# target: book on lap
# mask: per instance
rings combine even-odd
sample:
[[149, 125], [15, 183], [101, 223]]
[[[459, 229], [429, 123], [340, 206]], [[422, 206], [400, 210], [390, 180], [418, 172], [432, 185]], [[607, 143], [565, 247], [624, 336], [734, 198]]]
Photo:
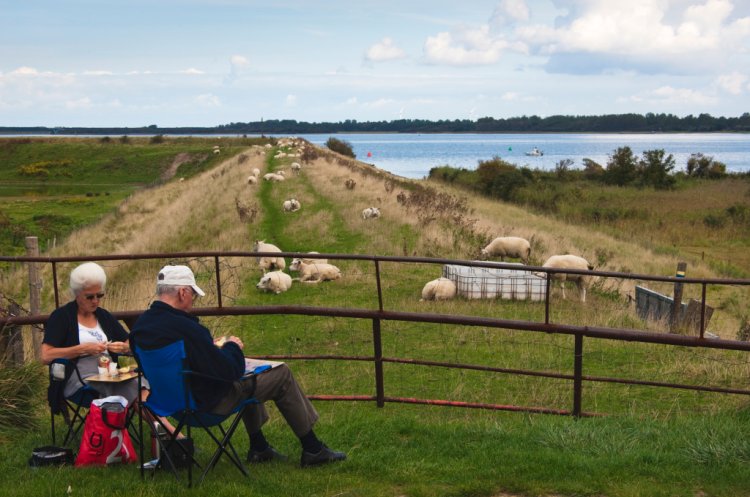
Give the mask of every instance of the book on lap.
[[247, 374], [251, 373], [258, 374], [284, 364], [283, 362], [277, 361], [272, 361], [259, 359], [255, 359], [246, 357], [245, 360], [245, 373]]

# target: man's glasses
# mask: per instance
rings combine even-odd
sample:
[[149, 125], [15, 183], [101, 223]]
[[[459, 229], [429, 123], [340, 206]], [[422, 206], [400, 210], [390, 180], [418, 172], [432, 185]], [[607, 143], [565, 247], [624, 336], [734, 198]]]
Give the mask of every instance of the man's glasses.
[[97, 293], [95, 294], [86, 294], [85, 293], [84, 298], [90, 301], [94, 300], [94, 298], [101, 300], [105, 295], [104, 293]]

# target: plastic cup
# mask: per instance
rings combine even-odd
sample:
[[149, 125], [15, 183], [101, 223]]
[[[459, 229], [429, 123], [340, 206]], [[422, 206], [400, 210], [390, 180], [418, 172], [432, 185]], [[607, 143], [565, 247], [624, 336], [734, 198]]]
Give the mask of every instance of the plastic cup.
[[108, 369], [103, 367], [98, 367], [98, 372], [100, 376], [103, 376], [108, 375]]

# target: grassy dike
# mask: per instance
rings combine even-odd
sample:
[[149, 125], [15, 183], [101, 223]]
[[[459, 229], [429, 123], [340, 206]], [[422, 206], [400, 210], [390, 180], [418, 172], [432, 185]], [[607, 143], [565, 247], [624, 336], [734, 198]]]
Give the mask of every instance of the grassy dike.
[[[191, 495], [197, 492], [221, 496], [249, 495], [458, 496], [556, 495], [639, 496], [748, 495], [750, 451], [748, 401], [742, 398], [632, 387], [586, 384], [583, 409], [609, 415], [577, 421], [566, 417], [391, 404], [380, 410], [370, 403], [316, 402], [322, 417], [316, 430], [328, 444], [349, 454], [345, 463], [309, 470], [298, 469], [299, 445], [273, 406], [266, 436], [291, 461], [253, 468], [245, 481], [231, 465], [221, 462], [201, 489], [187, 491], [166, 474], [141, 483], [135, 467], [27, 469], [31, 448], [49, 443], [48, 419], [40, 391], [38, 417], [27, 420], [30, 428], [0, 433], [0, 495], [59, 495], [71, 486], [73, 495]], [[264, 239], [290, 251], [476, 258], [484, 237], [511, 234], [532, 238], [536, 261], [548, 254], [567, 250], [594, 258], [597, 250], [605, 250], [612, 268], [628, 266], [638, 273], [672, 274], [676, 258], [589, 230], [439, 187], [426, 195], [420, 182], [402, 180], [354, 161], [321, 151], [295, 176], [290, 175], [289, 158], [273, 159], [274, 151], [248, 145], [201, 173], [133, 193], [97, 223], [80, 229], [49, 253], [58, 255], [207, 250], [251, 250], [253, 239]], [[565, 337], [500, 330], [401, 323], [383, 323], [385, 355], [571, 373], [573, 342]], [[709, 382], [744, 389], [750, 368], [744, 355], [608, 342], [586, 343], [586, 374], [632, 377], [662, 381]], [[571, 388], [568, 382], [388, 364], [385, 381], [388, 395], [570, 408]], [[249, 354], [307, 354], [371, 355], [370, 324], [353, 320], [274, 316], [205, 319], [216, 333], [241, 335]], [[335, 260], [345, 275], [341, 281], [316, 285], [296, 284], [284, 295], [261, 294], [254, 286], [261, 274], [252, 261], [238, 258], [222, 261], [224, 304], [296, 304], [375, 308], [374, 271], [370, 264]], [[539, 320], [540, 305], [502, 301], [418, 303], [423, 282], [438, 276], [440, 267], [383, 265], [385, 307], [390, 309], [485, 315]], [[597, 282], [584, 308], [574, 300], [555, 300], [554, 321], [645, 328], [635, 317], [626, 297], [631, 288], [620, 282]], [[294, 361], [292, 366], [308, 394], [337, 393], [370, 395], [374, 393], [371, 364]], [[154, 275], [165, 260], [134, 263], [104, 262], [110, 279], [105, 306], [112, 310], [145, 308], [153, 297]], [[264, 172], [287, 170], [287, 181], [247, 186], [246, 179], [253, 166]], [[211, 289], [212, 260], [173, 261], [191, 264], [204, 288]], [[359, 213], [369, 205], [379, 205], [384, 217], [365, 223]], [[292, 195], [303, 204], [299, 213], [283, 213], [280, 204]], [[3, 288], [23, 293], [22, 276], [3, 280]], [[243, 430], [234, 437], [239, 450], [248, 447]], [[732, 334], [733, 317], [715, 317]], [[217, 297], [212, 291], [199, 305], [215, 305]], [[256, 213], [252, 221], [239, 218], [242, 209]], [[342, 186], [348, 177], [357, 181], [353, 191]], [[710, 267], [696, 265], [695, 272], [710, 276]], [[44, 307], [51, 309], [50, 288], [46, 286]], [[736, 294], [738, 308], [748, 301]], [[57, 269], [66, 276], [71, 266]]]

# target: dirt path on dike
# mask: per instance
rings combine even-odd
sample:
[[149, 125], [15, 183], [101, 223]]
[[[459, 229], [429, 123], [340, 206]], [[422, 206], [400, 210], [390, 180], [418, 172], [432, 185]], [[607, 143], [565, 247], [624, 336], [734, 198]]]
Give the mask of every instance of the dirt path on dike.
[[175, 174], [180, 165], [190, 161], [192, 158], [191, 154], [184, 152], [176, 155], [169, 167], [162, 173], [160, 179], [163, 181], [167, 181], [171, 179]]

